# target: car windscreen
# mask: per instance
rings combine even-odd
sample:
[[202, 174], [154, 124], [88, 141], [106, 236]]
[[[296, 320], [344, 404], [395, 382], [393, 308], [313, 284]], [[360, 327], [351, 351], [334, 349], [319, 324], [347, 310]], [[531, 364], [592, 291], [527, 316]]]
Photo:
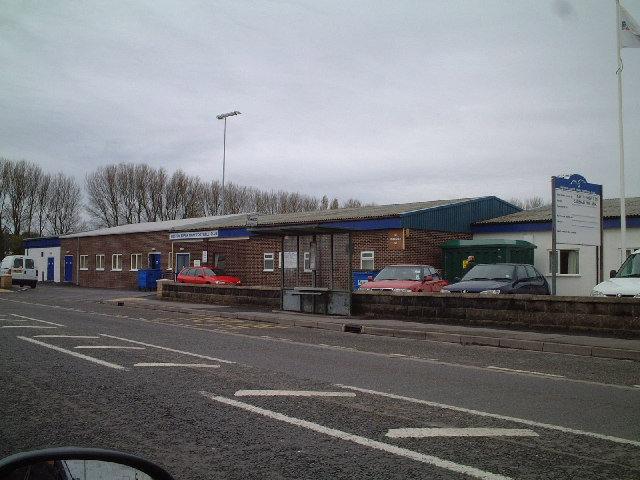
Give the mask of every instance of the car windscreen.
[[34, 269], [34, 260], [31, 258], [26, 258], [25, 261], [25, 268], [28, 269]]
[[204, 268], [204, 275], [207, 276], [213, 276], [220, 275], [220, 273], [212, 269], [208, 268]]
[[21, 258], [15, 258], [13, 262], [13, 268], [23, 268], [23, 259]]
[[462, 279], [462, 281], [479, 280], [514, 280], [515, 269], [513, 265], [499, 264], [484, 264], [474, 266]]
[[615, 278], [640, 278], [640, 253], [636, 253], [629, 256], [620, 268]]
[[375, 278], [376, 281], [383, 280], [407, 280], [420, 281], [423, 277], [423, 271], [422, 267], [416, 266], [393, 266], [384, 268]]

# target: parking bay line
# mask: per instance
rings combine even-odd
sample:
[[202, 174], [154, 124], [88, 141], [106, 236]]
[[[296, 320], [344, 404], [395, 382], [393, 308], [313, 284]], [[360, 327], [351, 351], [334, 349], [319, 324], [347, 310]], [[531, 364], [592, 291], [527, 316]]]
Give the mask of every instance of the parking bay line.
[[458, 473], [485, 480], [511, 480], [509, 477], [481, 470], [470, 466], [459, 464], [433, 456], [424, 454], [393, 445], [346, 432], [286, 415], [208, 392], [202, 390], [200, 394], [211, 400], [258, 414], [276, 420], [323, 434], [370, 448], [382, 451]]
[[329, 391], [305, 391], [283, 390], [240, 390], [235, 392], [234, 396], [238, 397], [249, 396], [285, 396], [308, 397], [354, 397], [357, 395], [353, 392]]
[[52, 325], [59, 327], [65, 327], [65, 325], [60, 324], [48, 321], [46, 321], [25, 316], [16, 314], [10, 314], [13, 316], [19, 318], [47, 324]]
[[2, 325], [0, 328], [17, 328], [38, 329], [53, 329], [58, 328], [53, 326], [32, 325]]
[[33, 338], [61, 338], [82, 339], [97, 339], [101, 338], [97, 336], [83, 335], [56, 335], [53, 334], [49, 335], [34, 335]]
[[389, 429], [386, 436], [392, 438], [416, 438], [439, 437], [496, 437], [500, 436], [519, 437], [535, 437], [540, 436], [535, 432], [528, 429], [483, 428], [401, 428], [397, 429]]
[[561, 378], [565, 378], [565, 376], [563, 375], [540, 372], [523, 370], [509, 368], [496, 366], [488, 366], [485, 368], [493, 370], [522, 374], [521, 373], [539, 376], [543, 376]]
[[98, 346], [90, 345], [81, 345], [73, 347], [76, 349], [98, 349], [129, 350], [144, 350], [146, 347], [128, 346], [106, 345], [96, 345]]
[[581, 435], [622, 444], [626, 444], [640, 447], [640, 441], [633, 440], [566, 427], [514, 417], [497, 414], [456, 406], [399, 395], [379, 391], [341, 384], [335, 384], [335, 386], [363, 393], [366, 393], [428, 406], [437, 408], [450, 410], [474, 415], [508, 421], [522, 424], [534, 427], [538, 427], [577, 435]]
[[86, 355], [53, 345], [28, 337], [19, 336], [16, 338], [38, 345], [76, 357], [107, 367], [119, 370], [128, 370], [128, 369], [120, 365], [105, 361]]
[[220, 365], [213, 364], [191, 363], [193, 364], [185, 363], [136, 363], [133, 367], [177, 367], [200, 368], [220, 368]]
[[106, 334], [100, 334], [100, 336], [116, 339], [136, 344], [159, 349], [195, 357], [204, 359], [214, 361], [230, 364], [235, 364], [236, 362], [231, 361], [208, 356], [190, 352], [175, 349], [142, 342]]

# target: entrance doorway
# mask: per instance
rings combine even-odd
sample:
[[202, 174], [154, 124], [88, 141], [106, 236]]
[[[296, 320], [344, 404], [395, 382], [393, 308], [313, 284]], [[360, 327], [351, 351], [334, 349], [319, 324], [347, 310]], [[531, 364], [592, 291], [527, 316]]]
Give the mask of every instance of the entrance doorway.
[[73, 278], [73, 255], [66, 255], [65, 257], [64, 270], [64, 282], [72, 282]]
[[47, 281], [52, 282], [54, 281], [54, 275], [55, 261], [54, 257], [48, 257], [47, 260], [47, 275], [46, 277]]
[[161, 267], [161, 253], [157, 253], [153, 252], [155, 253], [149, 253], [148, 256], [148, 261], [149, 269], [160, 269]]
[[182, 269], [187, 267], [190, 266], [190, 253], [177, 253], [176, 256], [176, 268], [175, 273], [178, 274], [182, 271]]

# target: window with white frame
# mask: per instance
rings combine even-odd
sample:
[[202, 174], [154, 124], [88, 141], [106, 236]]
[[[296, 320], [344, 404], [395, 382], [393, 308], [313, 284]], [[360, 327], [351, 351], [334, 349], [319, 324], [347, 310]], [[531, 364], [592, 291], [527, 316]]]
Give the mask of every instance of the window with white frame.
[[103, 254], [97, 254], [95, 258], [96, 258], [96, 270], [99, 271], [103, 271], [105, 268], [105, 255]]
[[79, 258], [79, 269], [82, 270], [88, 270], [88, 255], [80, 255]]
[[113, 254], [112, 257], [112, 265], [111, 270], [114, 271], [121, 271], [122, 269], [122, 254]]
[[361, 251], [360, 258], [360, 268], [363, 270], [373, 270], [375, 267], [375, 256], [374, 251]]
[[139, 254], [131, 254], [131, 259], [130, 270], [133, 271], [137, 271], [141, 267], [142, 259], [142, 254], [137, 253]]
[[[579, 264], [579, 250], [575, 249], [566, 249], [562, 250], [558, 250], [557, 262], [557, 273], [560, 275], [577, 275], [580, 273]], [[553, 265], [553, 251], [549, 251], [549, 273], [552, 273]]]
[[311, 267], [310, 252], [304, 252], [303, 255], [303, 271], [308, 273], [312, 272]]
[[283, 254], [283, 252], [278, 252], [278, 268], [282, 268]]
[[274, 270], [274, 253], [264, 253], [263, 256], [263, 271], [268, 272], [273, 272]]

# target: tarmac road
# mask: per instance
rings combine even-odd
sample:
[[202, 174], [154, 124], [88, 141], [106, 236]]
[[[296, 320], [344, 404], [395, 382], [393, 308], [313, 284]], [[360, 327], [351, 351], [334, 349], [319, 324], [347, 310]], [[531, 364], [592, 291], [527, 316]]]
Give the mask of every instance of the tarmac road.
[[98, 301], [121, 296], [123, 292], [39, 286], [37, 290], [0, 294], [0, 456], [31, 449], [66, 445], [107, 447], [139, 454], [166, 467], [177, 479], [234, 478], [582, 478], [640, 478], [640, 386], [640, 364], [636, 362], [377, 337], [220, 319], [215, 316], [148, 311]]

